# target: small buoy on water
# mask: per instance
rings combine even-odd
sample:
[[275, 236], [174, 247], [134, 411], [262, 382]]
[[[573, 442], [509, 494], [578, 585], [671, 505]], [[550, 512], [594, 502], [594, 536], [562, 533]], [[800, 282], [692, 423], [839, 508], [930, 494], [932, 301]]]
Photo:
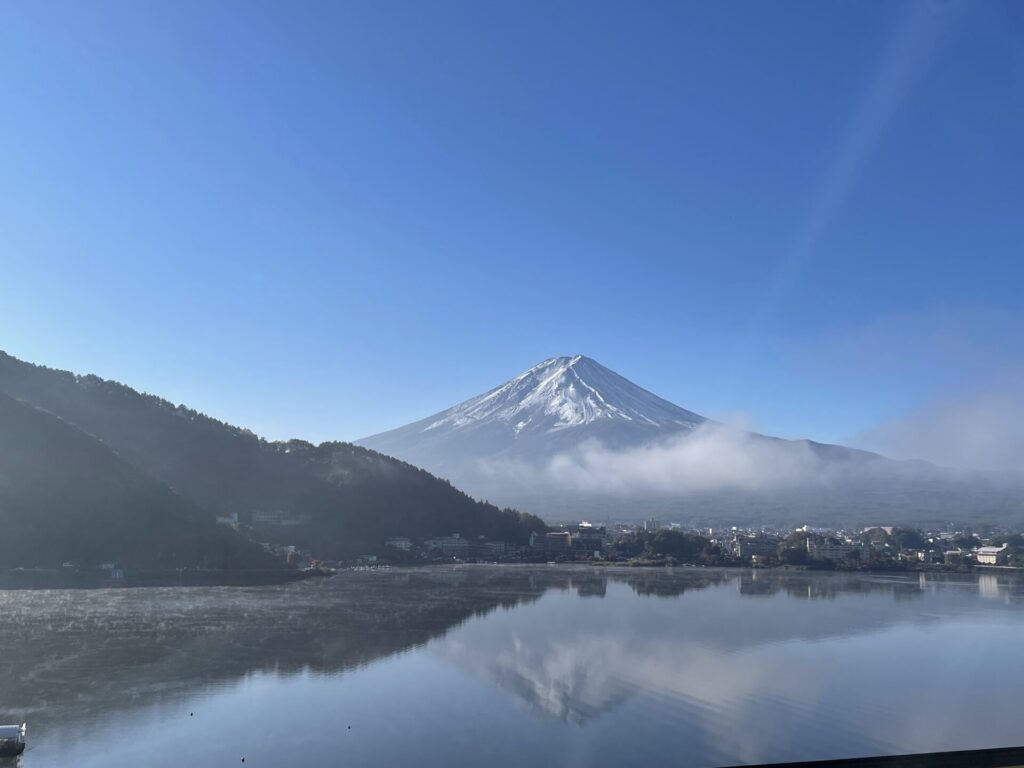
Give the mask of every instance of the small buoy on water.
[[192, 717], [194, 713], [192, 712], [190, 712], [190, 717]]

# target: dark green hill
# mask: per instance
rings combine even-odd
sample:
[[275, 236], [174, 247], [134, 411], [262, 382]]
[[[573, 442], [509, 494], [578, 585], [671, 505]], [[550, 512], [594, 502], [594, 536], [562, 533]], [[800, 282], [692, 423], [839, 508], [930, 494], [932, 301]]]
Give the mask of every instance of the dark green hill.
[[56, 415], [99, 440], [132, 465], [211, 514], [238, 513], [243, 523], [259, 512], [282, 512], [305, 523], [298, 525], [260, 527], [260, 539], [308, 546], [318, 555], [332, 557], [352, 555], [378, 547], [386, 536], [429, 536], [458, 532], [465, 536], [499, 537], [511, 541], [526, 541], [531, 530], [545, 527], [539, 519], [476, 501], [439, 478], [403, 462], [347, 443], [268, 442], [249, 432], [115, 382], [31, 365], [0, 352], [0, 391]]
[[273, 559], [226, 527], [216, 525], [207, 513], [124, 461], [102, 443], [54, 416], [0, 393], [0, 568], [25, 567], [58, 567], [67, 560], [87, 567], [114, 560], [128, 567], [150, 569], [195, 566], [214, 568], [273, 567]]

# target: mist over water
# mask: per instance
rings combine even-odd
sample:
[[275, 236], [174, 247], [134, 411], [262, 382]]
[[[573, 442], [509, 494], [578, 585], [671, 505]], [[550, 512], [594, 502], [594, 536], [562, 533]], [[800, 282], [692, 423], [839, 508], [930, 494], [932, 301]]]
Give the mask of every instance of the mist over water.
[[1019, 744], [1022, 738], [1017, 701], [1024, 679], [1016, 648], [1024, 626], [1024, 582], [1011, 576], [879, 576], [698, 569], [670, 570], [469, 566], [341, 574], [333, 579], [275, 587], [13, 592], [0, 593], [3, 610], [0, 719], [30, 721], [30, 746], [22, 766], [149, 766], [248, 765], [448, 765], [456, 763], [578, 765], [650, 761], [703, 766]]

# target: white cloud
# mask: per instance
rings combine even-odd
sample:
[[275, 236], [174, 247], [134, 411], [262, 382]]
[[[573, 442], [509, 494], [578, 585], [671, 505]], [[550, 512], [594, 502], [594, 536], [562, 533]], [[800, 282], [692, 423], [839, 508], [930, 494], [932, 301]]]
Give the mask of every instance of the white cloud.
[[724, 488], [753, 490], [822, 484], [829, 479], [823, 462], [806, 443], [780, 441], [762, 437], [735, 427], [709, 422], [688, 434], [668, 440], [620, 450], [611, 449], [596, 441], [588, 442], [571, 451], [560, 453], [548, 462], [543, 471], [545, 478], [561, 486], [580, 490], [618, 493], [703, 491]]
[[882, 425], [857, 437], [857, 444], [897, 458], [922, 458], [941, 465], [971, 469], [1021, 471], [1024, 466], [1024, 393], [1019, 389], [1005, 389], [978, 393], [956, 399], [946, 399], [923, 408], [907, 416]]

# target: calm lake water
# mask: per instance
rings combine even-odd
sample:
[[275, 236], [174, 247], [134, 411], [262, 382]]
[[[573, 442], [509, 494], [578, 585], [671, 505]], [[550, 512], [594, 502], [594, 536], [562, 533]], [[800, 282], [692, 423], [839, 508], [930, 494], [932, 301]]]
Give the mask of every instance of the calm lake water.
[[619, 570], [584, 568], [466, 566], [340, 574], [332, 579], [274, 587], [0, 592], [0, 721], [29, 721], [30, 749], [20, 760], [24, 768], [175, 766], [253, 766], [380, 766], [668, 764], [702, 766], [1024, 744], [1024, 582], [1012, 576], [861, 576], [699, 569]]

